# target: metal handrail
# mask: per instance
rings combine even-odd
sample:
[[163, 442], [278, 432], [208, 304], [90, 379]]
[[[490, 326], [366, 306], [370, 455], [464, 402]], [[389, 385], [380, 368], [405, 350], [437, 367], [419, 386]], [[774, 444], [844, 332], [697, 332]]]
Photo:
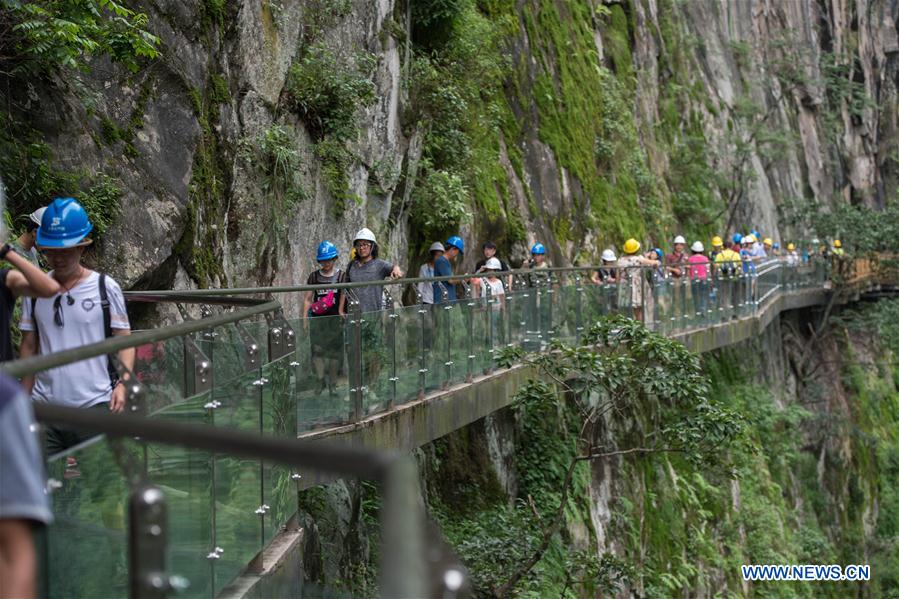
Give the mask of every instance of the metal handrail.
[[0, 366], [8, 375], [18, 378], [31, 375], [41, 371], [102, 355], [112, 354], [121, 350], [198, 332], [233, 323], [263, 313], [281, 310], [280, 302], [273, 300], [254, 305], [241, 310], [197, 320], [178, 323], [164, 328], [137, 332], [128, 335], [111, 337], [99, 342], [55, 353], [40, 355], [5, 363]]
[[[141, 296], [161, 298], [178, 297], [184, 298], [228, 296], [260, 294], [274, 294], [303, 292], [324, 289], [353, 289], [362, 287], [416, 284], [421, 283], [454, 282], [474, 278], [486, 278], [490, 276], [521, 276], [578, 272], [592, 272], [600, 269], [620, 271], [651, 270], [667, 267], [663, 264], [659, 266], [643, 265], [626, 266], [612, 265], [600, 265], [517, 269], [488, 273], [463, 273], [438, 277], [414, 277], [343, 283], [329, 283], [314, 285], [302, 285], [242, 288], [140, 291]], [[710, 261], [709, 266], [715, 269], [715, 263]]]

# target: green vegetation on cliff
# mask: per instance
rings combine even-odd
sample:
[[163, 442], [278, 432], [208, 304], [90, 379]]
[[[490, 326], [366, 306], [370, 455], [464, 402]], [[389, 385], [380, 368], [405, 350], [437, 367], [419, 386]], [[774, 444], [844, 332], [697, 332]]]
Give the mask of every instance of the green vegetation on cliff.
[[[513, 588], [515, 596], [589, 596], [621, 590], [647, 597], [666, 597], [688, 593], [745, 593], [739, 567], [744, 564], [872, 564], [872, 580], [863, 591], [877, 597], [889, 597], [899, 578], [899, 494], [895, 490], [899, 467], [899, 397], [893, 351], [896, 335], [882, 345], [871, 333], [895, 315], [896, 302], [883, 302], [834, 322], [809, 364], [793, 366], [797, 396], [792, 397], [759, 384], [764, 368], [785, 369], [797, 359], [772, 348], [781, 338], [769, 330], [767, 337], [704, 358], [702, 367], [710, 383], [709, 396], [717, 398], [745, 424], [736, 440], [721, 447], [717, 465], [687, 460], [677, 453], [663, 452], [629, 455], [575, 468], [564, 509], [563, 526], [554, 534], [540, 562]], [[478, 595], [491, 595], [533, 555], [560, 499], [561, 480], [575, 451], [584, 412], [552, 384], [536, 381], [522, 391], [511, 414], [493, 418], [514, 418], [514, 439], [501, 442], [514, 450], [502, 467], [486, 458], [490, 425], [480, 425], [436, 441], [427, 500], [444, 533], [470, 569]], [[859, 583], [752, 583], [753, 594], [774, 597], [840, 597], [859, 592]], [[641, 402], [620, 423], [603, 429], [603, 441], [611, 447], [625, 447], [636, 430], [643, 436], [659, 424], [652, 402]], [[515, 495], [507, 497], [499, 480], [516, 480]]]

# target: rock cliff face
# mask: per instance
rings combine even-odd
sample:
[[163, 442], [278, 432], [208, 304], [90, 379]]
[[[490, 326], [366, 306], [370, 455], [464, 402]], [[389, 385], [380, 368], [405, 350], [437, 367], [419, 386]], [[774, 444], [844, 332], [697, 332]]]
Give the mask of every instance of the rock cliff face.
[[[593, 259], [605, 247], [634, 235], [657, 245], [679, 230], [702, 236], [755, 226], [776, 238], [788, 234], [777, 207], [804, 200], [882, 205], [896, 190], [898, 4], [891, 0], [797, 0], [788, 2], [508, 0], [409, 3], [403, 0], [149, 0], [137, 3], [162, 41], [162, 58], [129, 75], [102, 61], [78, 81], [36, 82], [7, 92], [28, 109], [17, 111], [51, 148], [51, 168], [106, 179], [120, 208], [100, 247], [100, 259], [127, 287], [144, 288], [303, 283], [319, 240], [328, 237], [347, 252], [354, 231], [366, 224], [378, 233], [384, 255], [413, 271], [431, 238], [460, 230], [471, 248], [490, 236], [514, 262], [538, 239], [547, 244], [554, 263]], [[348, 107], [343, 133], [334, 133], [334, 106]], [[289, 73], [295, 65], [308, 83], [300, 97]], [[364, 93], [352, 92], [353, 76], [370, 87]], [[468, 252], [464, 265], [472, 266], [478, 252]]]

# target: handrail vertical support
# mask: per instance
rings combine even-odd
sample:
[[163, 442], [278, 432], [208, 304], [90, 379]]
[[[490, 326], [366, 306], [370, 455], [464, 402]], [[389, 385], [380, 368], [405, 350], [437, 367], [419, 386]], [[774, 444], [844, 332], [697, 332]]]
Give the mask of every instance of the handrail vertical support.
[[166, 551], [167, 509], [165, 497], [160, 488], [150, 485], [140, 485], [131, 495], [129, 502], [129, 598], [134, 599], [164, 599], [173, 586], [166, 570]]
[[398, 317], [396, 313], [394, 300], [385, 287], [384, 293], [387, 309], [387, 337], [388, 349], [390, 356], [390, 395], [386, 407], [387, 410], [393, 409], [396, 404], [397, 394], [397, 355], [396, 324]]

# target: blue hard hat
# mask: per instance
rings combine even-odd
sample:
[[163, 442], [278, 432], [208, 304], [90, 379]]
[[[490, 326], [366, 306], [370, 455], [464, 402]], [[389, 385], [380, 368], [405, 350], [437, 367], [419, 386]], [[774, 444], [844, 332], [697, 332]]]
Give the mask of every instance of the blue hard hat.
[[733, 243], [737, 243], [737, 244], [741, 242], [743, 236], [739, 233], [735, 233], [732, 238], [733, 242]]
[[318, 247], [316, 259], [319, 262], [333, 259], [338, 256], [338, 249], [334, 244], [327, 240], [324, 240]]
[[659, 248], [654, 248], [653, 250], [657, 255], [659, 259], [662, 259], [663, 257], [663, 253], [661, 249]]
[[531, 248], [531, 254], [536, 255], [543, 255], [547, 252], [543, 244], [537, 241]]
[[46, 209], [42, 217], [36, 240], [37, 245], [46, 248], [66, 248], [78, 245], [92, 231], [93, 227], [85, 210], [80, 203], [73, 198], [56, 198]]
[[773, 249], [780, 249], [780, 244], [776, 242], [773, 245]]
[[760, 237], [760, 233], [756, 230], [754, 228], [750, 233], [758, 239]]
[[455, 235], [448, 238], [445, 245], [454, 247], [458, 249], [462, 253], [464, 253], [464, 241], [458, 236]]

